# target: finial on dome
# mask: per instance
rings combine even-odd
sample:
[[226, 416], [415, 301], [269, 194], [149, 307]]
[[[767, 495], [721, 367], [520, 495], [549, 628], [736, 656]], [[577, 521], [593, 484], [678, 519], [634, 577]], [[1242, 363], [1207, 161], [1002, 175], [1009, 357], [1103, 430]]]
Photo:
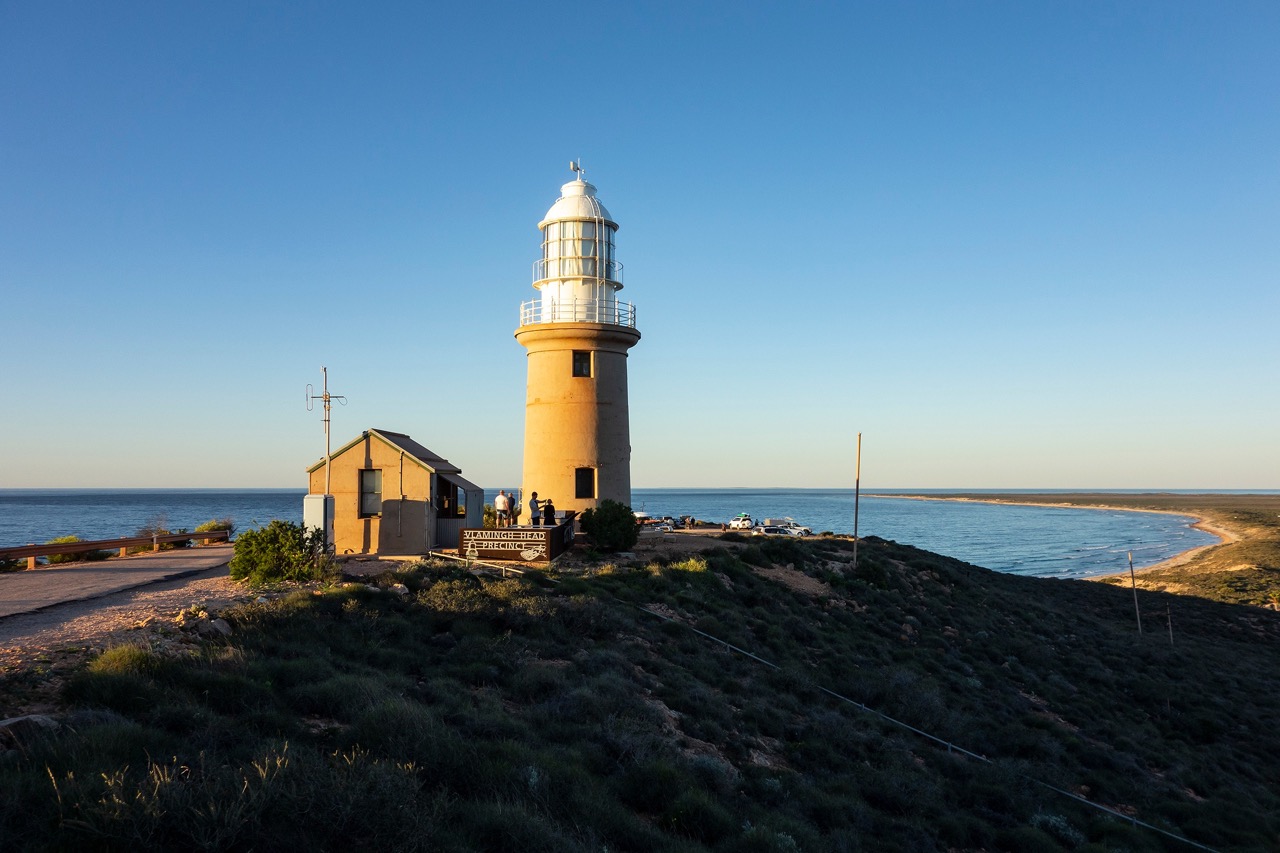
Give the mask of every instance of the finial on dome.
[[576, 160], [571, 160], [570, 165], [570, 169], [577, 174], [577, 179], [581, 180], [585, 180], [585, 168], [582, 167], [580, 158]]

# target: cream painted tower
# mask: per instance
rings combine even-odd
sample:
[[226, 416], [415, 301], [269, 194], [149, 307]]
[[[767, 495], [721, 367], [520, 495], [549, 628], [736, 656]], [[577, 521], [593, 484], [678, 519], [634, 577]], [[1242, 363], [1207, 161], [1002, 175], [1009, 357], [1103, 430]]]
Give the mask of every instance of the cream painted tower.
[[527, 349], [528, 373], [522, 490], [526, 506], [533, 492], [553, 500], [557, 510], [595, 508], [604, 498], [631, 505], [627, 351], [639, 341], [634, 306], [616, 299], [622, 285], [622, 265], [614, 259], [614, 236], [618, 227], [595, 196], [595, 187], [582, 179], [582, 170], [575, 162], [576, 179], [561, 186], [561, 195], [538, 226], [542, 234], [542, 256], [534, 263], [533, 284], [539, 297], [522, 304], [517, 341]]

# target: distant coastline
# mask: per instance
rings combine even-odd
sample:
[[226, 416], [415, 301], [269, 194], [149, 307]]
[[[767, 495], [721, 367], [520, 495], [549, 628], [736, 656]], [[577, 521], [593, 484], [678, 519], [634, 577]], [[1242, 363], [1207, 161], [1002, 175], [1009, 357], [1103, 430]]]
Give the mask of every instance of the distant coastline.
[[[1243, 534], [1192, 510], [1165, 509], [1125, 506], [1102, 502], [1098, 503], [1072, 502], [1072, 499], [1093, 499], [1101, 493], [1085, 493], [1064, 493], [1053, 496], [1059, 499], [1031, 500], [1029, 495], [1025, 496], [1009, 493], [976, 497], [969, 493], [958, 495], [938, 495], [869, 493], [865, 497], [928, 501], [942, 501], [1001, 505], [1123, 511], [1162, 514], [1193, 519], [1192, 527], [1218, 538], [1219, 542], [1193, 547], [1152, 565], [1137, 569], [1135, 573], [1144, 573], [1186, 564], [1203, 552], [1223, 544], [1241, 541]], [[1144, 495], [1149, 493], [1117, 492], [1116, 495]], [[1102, 575], [1094, 578], [1114, 577], [1114, 575]]]
[[[1280, 585], [1275, 568], [1280, 567], [1280, 491], [1242, 491], [1158, 492], [998, 493], [955, 492], [950, 494], [879, 495], [917, 500], [938, 500], [1048, 506], [1173, 514], [1195, 519], [1192, 526], [1219, 539], [1217, 544], [1195, 547], [1135, 572], [1137, 587], [1159, 592], [1200, 596], [1220, 601], [1280, 609]], [[1098, 582], [1127, 585], [1131, 581], [1127, 571], [1089, 578]]]

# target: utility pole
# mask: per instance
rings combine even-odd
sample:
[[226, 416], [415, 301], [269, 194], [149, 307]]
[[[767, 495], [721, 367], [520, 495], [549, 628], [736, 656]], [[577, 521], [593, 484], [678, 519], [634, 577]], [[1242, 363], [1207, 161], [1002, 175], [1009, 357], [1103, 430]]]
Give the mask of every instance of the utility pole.
[[306, 388], [306, 403], [308, 411], [313, 410], [315, 400], [323, 400], [323, 421], [325, 440], [325, 495], [331, 494], [331, 476], [330, 472], [331, 450], [330, 435], [331, 401], [336, 400], [346, 405], [346, 396], [332, 395], [328, 392], [327, 381], [327, 367], [322, 366], [323, 386], [322, 393], [318, 395], [314, 393], [314, 386], [308, 384]]
[[1132, 551], [1128, 551], [1128, 557], [1129, 567], [1131, 575], [1131, 582], [1133, 593], [1136, 617], [1138, 630], [1140, 635], [1143, 633], [1140, 610], [1138, 600], [1136, 585], [1136, 577], [1134, 572], [1132, 556]]
[[333, 499], [331, 493], [331, 406], [334, 399], [346, 406], [345, 396], [331, 394], [328, 389], [327, 380], [327, 367], [322, 366], [323, 384], [321, 393], [316, 395], [314, 387], [310, 383], [306, 386], [305, 401], [308, 412], [313, 410], [315, 400], [321, 400], [323, 407], [323, 420], [325, 439], [325, 486], [323, 496], [307, 495], [304, 499], [304, 527], [320, 527], [324, 532], [324, 541], [326, 549], [333, 548], [334, 544], [332, 533], [333, 521]]
[[854, 539], [853, 566], [856, 573], [858, 560], [858, 524], [860, 493], [860, 466], [861, 444], [861, 433], [857, 433], [857, 442], [855, 472], [855, 502], [854, 525]]

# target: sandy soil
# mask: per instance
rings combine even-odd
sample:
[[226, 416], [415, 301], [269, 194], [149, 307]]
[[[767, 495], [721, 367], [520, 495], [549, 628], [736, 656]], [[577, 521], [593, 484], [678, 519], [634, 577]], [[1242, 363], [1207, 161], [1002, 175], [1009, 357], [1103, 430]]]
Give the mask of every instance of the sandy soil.
[[0, 673], [31, 661], [53, 662], [95, 651], [130, 640], [130, 634], [158, 619], [175, 617], [182, 610], [196, 606], [216, 612], [238, 602], [253, 600], [259, 594], [231, 581], [225, 565], [197, 575], [133, 588], [93, 599], [69, 602], [32, 613], [10, 616], [0, 620]]

